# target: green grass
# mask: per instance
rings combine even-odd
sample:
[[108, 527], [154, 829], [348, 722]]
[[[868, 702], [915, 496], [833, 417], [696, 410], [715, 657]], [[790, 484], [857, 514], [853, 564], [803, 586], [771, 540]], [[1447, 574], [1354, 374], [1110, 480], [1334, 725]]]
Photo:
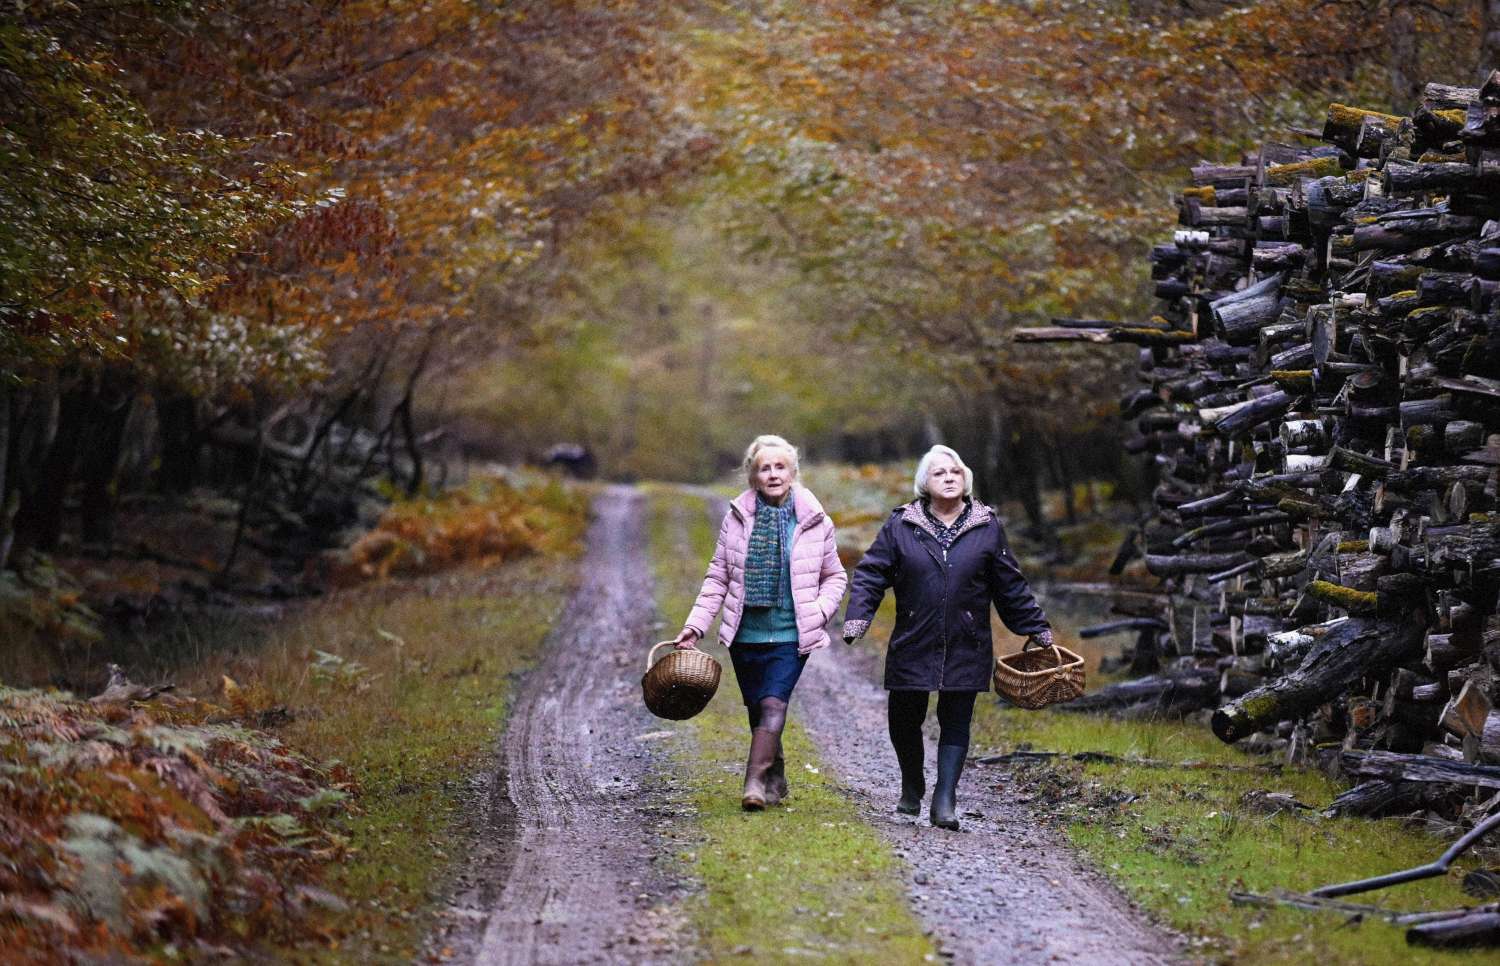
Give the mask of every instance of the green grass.
[[[1352, 927], [1336, 914], [1232, 906], [1229, 891], [1267, 892], [1279, 888], [1300, 891], [1425, 863], [1441, 852], [1447, 842], [1395, 820], [1321, 819], [1307, 812], [1272, 816], [1241, 802], [1249, 791], [1282, 791], [1319, 810], [1343, 789], [1318, 772], [1295, 768], [1276, 773], [1188, 767], [1169, 768], [1063, 762], [1022, 767], [1011, 778], [1019, 795], [1037, 798], [1032, 807], [1060, 818], [1070, 842], [1158, 919], [1191, 937], [1197, 955], [1240, 963], [1304, 963], [1316, 956], [1322, 964], [1457, 963], [1492, 961], [1492, 955], [1423, 952], [1406, 946], [1402, 929], [1375, 919]], [[975, 714], [975, 754], [1030, 748], [1059, 752], [1099, 751], [1126, 757], [1241, 766], [1263, 763], [1220, 742], [1203, 726], [1178, 722], [1130, 722], [1053, 712], [1002, 711], [992, 698], [982, 698]], [[828, 505], [871, 512], [890, 496], [889, 474], [826, 467], [814, 473]], [[1476, 902], [1459, 891], [1460, 871], [1445, 878], [1352, 897], [1350, 901], [1407, 910], [1454, 908]], [[1095, 621], [1086, 603], [1052, 609], [1058, 640], [1088, 658], [1093, 688], [1098, 686], [1097, 659], [1117, 642], [1080, 641], [1076, 625]], [[895, 616], [889, 594], [861, 645], [882, 655]], [[997, 652], [1015, 651], [1021, 641], [995, 623]], [[1118, 808], [1110, 802], [1128, 794], [1140, 797]]]
[[[908, 963], [934, 960], [935, 950], [906, 903], [897, 860], [822, 770], [806, 733], [793, 720], [783, 738], [793, 795], [786, 805], [760, 813], [741, 812], [739, 801], [748, 736], [744, 710], [726, 653], [715, 644], [704, 647], [724, 665], [724, 679], [710, 708], [686, 724], [675, 750], [687, 805], [697, 814], [698, 840], [682, 857], [705, 888], [691, 910], [701, 949], [710, 962], [745, 954], [776, 963], [811, 956], [830, 962]], [[700, 501], [664, 490], [652, 493], [651, 545], [659, 611], [666, 617], [667, 633], [676, 632], [692, 603], [713, 548], [715, 530]]]
[[[358, 786], [357, 807], [346, 824], [353, 856], [330, 871], [327, 887], [350, 900], [353, 910], [328, 924], [336, 944], [330, 949], [299, 950], [302, 958], [343, 962], [411, 962], [418, 954], [446, 878], [464, 856], [464, 834], [458, 820], [473, 805], [464, 780], [489, 764], [497, 734], [503, 728], [515, 676], [528, 666], [575, 582], [576, 560], [568, 556], [536, 556], [488, 570], [467, 570], [341, 592], [309, 606], [260, 635], [243, 635], [241, 643], [209, 642], [208, 657], [182, 679], [200, 694], [213, 689], [226, 672], [247, 692], [288, 705], [296, 719], [277, 731], [286, 742], [319, 760], [338, 760]], [[317, 673], [317, 650], [337, 655], [343, 677]]]
[[[1243, 802], [1243, 795], [1258, 791], [1286, 792], [1319, 810], [1342, 789], [1317, 771], [1287, 768], [1281, 772], [1067, 763], [1022, 767], [1012, 779], [1018, 794], [1041, 796], [1036, 807], [1062, 817], [1070, 841], [1154, 915], [1195, 939], [1203, 956], [1240, 963], [1296, 963], [1345, 964], [1494, 962], [1493, 953], [1433, 953], [1405, 945], [1403, 930], [1376, 919], [1353, 925], [1332, 913], [1233, 906], [1227, 897], [1230, 889], [1265, 893], [1279, 888], [1301, 891], [1430, 862], [1447, 843], [1393, 819], [1321, 819], [1314, 811], [1270, 815]], [[1178, 722], [1128, 722], [1056, 712], [1023, 712], [982, 699], [975, 721], [975, 754], [1028, 748], [1064, 752], [1094, 751], [1187, 764], [1247, 766], [1265, 762], [1226, 746], [1200, 726]], [[1475, 903], [1459, 890], [1462, 872], [1346, 899], [1401, 910], [1446, 909]], [[1108, 803], [1111, 792], [1139, 795], [1137, 800], [1114, 808]]]

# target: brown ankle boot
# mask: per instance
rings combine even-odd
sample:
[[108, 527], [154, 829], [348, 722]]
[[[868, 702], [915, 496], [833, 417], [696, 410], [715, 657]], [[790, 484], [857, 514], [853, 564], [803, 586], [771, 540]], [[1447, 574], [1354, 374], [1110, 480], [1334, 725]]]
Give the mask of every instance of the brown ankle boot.
[[763, 729], [755, 729], [752, 733], [752, 739], [747, 763], [742, 801], [742, 809], [749, 811], [756, 811], [764, 809], [767, 803], [767, 774], [773, 761], [779, 736], [774, 732]]

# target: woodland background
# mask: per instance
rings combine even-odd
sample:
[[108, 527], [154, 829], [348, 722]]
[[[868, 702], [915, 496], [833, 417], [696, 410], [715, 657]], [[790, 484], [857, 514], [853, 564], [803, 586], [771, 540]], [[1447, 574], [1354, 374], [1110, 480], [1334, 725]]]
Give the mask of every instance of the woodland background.
[[[572, 591], [588, 496], [515, 468], [564, 441], [586, 446], [606, 478], [722, 482], [753, 434], [776, 431], [798, 442], [855, 555], [907, 479], [891, 467], [940, 438], [966, 454], [985, 500], [1010, 503], [1014, 532], [1057, 579], [1094, 580], [1115, 548], [1127, 504], [1055, 536], [1098, 493], [1141, 499], [1154, 482], [1123, 449], [1116, 402], [1137, 361], [1127, 350], [1014, 343], [1012, 331], [1062, 318], [1144, 320], [1150, 311], [1147, 251], [1176, 221], [1174, 194], [1187, 168], [1267, 140], [1316, 141], [1330, 100], [1406, 115], [1426, 82], [1469, 84], [1500, 60], [1500, 0], [912, 2], [697, 0], [15, 0], [0, 5], [0, 632], [0, 945], [43, 954], [216, 956], [309, 943], [355, 961], [410, 961], [422, 946], [472, 776], [488, 766], [512, 687]], [[1080, 832], [1094, 859], [1151, 888], [1161, 920], [1299, 961], [1344, 942], [1346, 962], [1405, 952], [1345, 929], [1305, 934], [1301, 918], [1253, 919], [1227, 907], [1229, 882], [1302, 885], [1431, 851], [1431, 842], [1390, 826], [1318, 825], [1249, 815], [1241, 784], [1186, 773], [1229, 749], [1160, 721], [1024, 733], [982, 708], [987, 743], [1195, 758], [1153, 778], [1151, 807]], [[648, 485], [661, 612], [696, 585], [712, 536], [705, 516]], [[739, 815], [714, 754], [683, 765], [690, 787]], [[835, 930], [871, 920], [820, 894], [802, 920]], [[817, 859], [831, 882], [868, 850], [853, 838]], [[928, 943], [894, 888], [886, 904], [896, 937]], [[742, 727], [737, 712], [694, 724], [706, 747]], [[799, 812], [808, 833], [854, 814], [828, 792], [829, 812]], [[701, 923], [706, 949], [737, 950], [744, 939]], [[1302, 775], [1299, 795], [1326, 799], [1332, 786]], [[1217, 866], [1152, 844], [1200, 846]], [[769, 837], [744, 868], [780, 860]], [[1059, 784], [1058, 804], [1097, 801]]]
[[939, 436], [971, 456], [987, 499], [1017, 499], [1040, 526], [1040, 486], [1097, 477], [1140, 492], [1115, 440], [1114, 399], [1132, 359], [1106, 352], [1013, 346], [1007, 332], [1054, 317], [1125, 318], [1146, 313], [1145, 248], [1172, 220], [1170, 187], [1185, 167], [1267, 136], [1293, 138], [1332, 98], [1401, 112], [1426, 80], [1468, 84], [1500, 48], [1500, 3], [1289, 0], [1160, 3], [568, 2], [64, 2], [9, 4], [0, 34], [0, 565], [68, 545], [112, 552], [120, 505], [213, 487], [241, 505], [218, 508], [234, 534], [211, 565], [222, 576], [266, 540], [334, 546], [378, 476], [413, 494], [466, 458], [518, 461], [565, 440], [589, 446], [605, 476], [708, 480], [731, 466], [750, 435], [777, 430], [820, 459], [903, 458]]

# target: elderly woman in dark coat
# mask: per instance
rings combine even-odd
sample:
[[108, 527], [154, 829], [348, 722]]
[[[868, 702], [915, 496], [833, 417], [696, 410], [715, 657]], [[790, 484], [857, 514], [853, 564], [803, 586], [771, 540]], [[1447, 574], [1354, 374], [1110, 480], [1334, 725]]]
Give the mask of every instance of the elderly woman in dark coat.
[[989, 609], [992, 601], [1007, 629], [1050, 646], [1051, 628], [1009, 549], [1002, 523], [991, 508], [972, 499], [972, 473], [953, 449], [936, 445], [919, 461], [914, 484], [917, 499], [893, 511], [853, 574], [851, 598], [842, 632], [849, 643], [865, 634], [887, 590], [894, 590], [897, 614], [885, 661], [889, 732], [903, 778], [897, 812], [917, 815], [926, 788], [922, 731], [931, 692], [938, 691], [937, 712], [940, 728], [937, 778], [929, 814], [932, 825], [957, 830], [956, 789], [968, 749], [972, 712], [978, 692], [990, 690], [994, 662]]

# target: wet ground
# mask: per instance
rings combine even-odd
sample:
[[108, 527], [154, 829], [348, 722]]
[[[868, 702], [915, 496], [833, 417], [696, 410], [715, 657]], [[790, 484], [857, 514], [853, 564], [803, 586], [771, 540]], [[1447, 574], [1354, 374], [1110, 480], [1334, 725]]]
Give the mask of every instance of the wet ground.
[[[662, 833], [670, 795], [661, 742], [644, 740], [663, 733], [638, 698], [640, 643], [649, 640], [654, 614], [642, 495], [618, 486], [598, 497], [583, 567], [583, 582], [549, 636], [541, 663], [519, 684], [495, 770], [477, 786], [473, 853], [431, 945], [455, 960], [487, 964], [693, 962], [697, 957], [677, 906], [693, 888], [670, 863], [671, 845]], [[792, 709], [817, 741], [823, 761], [903, 861], [911, 905], [948, 956], [961, 963], [1167, 963], [1177, 956], [1176, 939], [1153, 925], [1001, 786], [1002, 771], [971, 765], [960, 786], [961, 832], [946, 832], [892, 811], [899, 779], [885, 731], [885, 693], [877, 684], [876, 658], [867, 651], [838, 644], [812, 657]], [[711, 498], [704, 504], [716, 526], [725, 504]]]
[[613, 487], [596, 499], [581, 584], [547, 640], [541, 662], [517, 687], [495, 774], [488, 777], [481, 793], [483, 821], [472, 837], [479, 849], [432, 945], [449, 947], [452, 959], [483, 964], [661, 962], [692, 960], [676, 905], [688, 890], [660, 860], [671, 852], [661, 836], [659, 815], [667, 790], [661, 778], [661, 742], [645, 740], [661, 726], [640, 703], [638, 642], [648, 640], [654, 616], [643, 495], [626, 487]]
[[[1172, 961], [1177, 947], [1174, 937], [1154, 927], [1116, 888], [1072, 853], [1060, 835], [1046, 827], [1028, 807], [1012, 800], [1004, 770], [969, 764], [958, 787], [961, 830], [953, 832], [930, 827], [925, 813], [915, 818], [894, 813], [900, 775], [886, 733], [886, 693], [877, 683], [876, 658], [867, 651], [839, 643], [812, 657], [796, 692], [794, 711], [812, 733], [824, 761], [903, 861], [912, 906], [948, 955], [960, 963], [1002, 963], [1158, 964]], [[935, 731], [928, 735], [928, 785], [935, 775]]]

